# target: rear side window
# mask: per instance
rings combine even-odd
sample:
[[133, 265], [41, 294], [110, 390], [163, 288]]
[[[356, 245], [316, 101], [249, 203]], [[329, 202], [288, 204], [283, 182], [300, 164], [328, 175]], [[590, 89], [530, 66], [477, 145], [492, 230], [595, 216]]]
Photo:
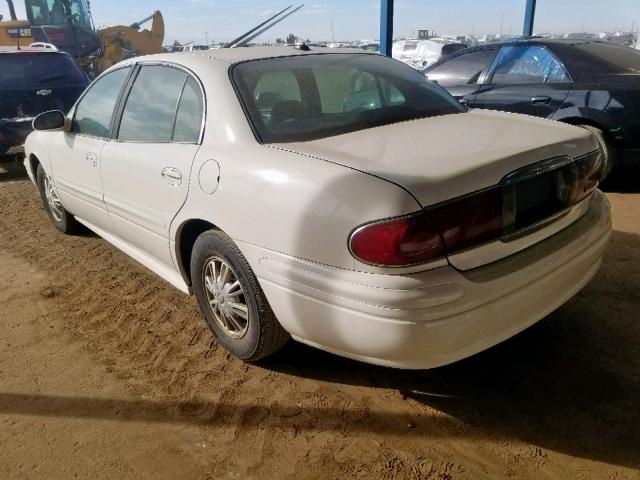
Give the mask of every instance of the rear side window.
[[109, 129], [115, 106], [125, 81], [131, 68], [123, 68], [109, 73], [95, 81], [77, 105], [72, 124], [71, 132], [97, 137], [106, 138], [109, 133]]
[[57, 53], [23, 52], [0, 54], [0, 87], [47, 87], [63, 85], [79, 85], [83, 86], [88, 83], [87, 78], [73, 59], [68, 55]]
[[173, 141], [182, 142], [197, 143], [199, 139], [202, 124], [203, 110], [203, 101], [199, 86], [193, 78], [189, 77], [182, 93], [176, 118], [173, 137]]
[[534, 83], [563, 82], [571, 81], [564, 67], [548, 49], [540, 46], [510, 46], [501, 48], [492, 67], [492, 84]]
[[161, 143], [172, 141], [175, 118], [181, 93], [187, 79], [187, 74], [180, 70], [170, 67], [151, 65], [142, 67], [134, 83], [126, 102], [123, 112], [119, 130], [118, 139], [122, 141], [151, 142]]
[[496, 54], [495, 50], [483, 50], [467, 53], [451, 59], [429, 71], [426, 76], [431, 80], [436, 81], [443, 86], [450, 86], [472, 84], [477, 82], [482, 72], [488, 70], [491, 62]]

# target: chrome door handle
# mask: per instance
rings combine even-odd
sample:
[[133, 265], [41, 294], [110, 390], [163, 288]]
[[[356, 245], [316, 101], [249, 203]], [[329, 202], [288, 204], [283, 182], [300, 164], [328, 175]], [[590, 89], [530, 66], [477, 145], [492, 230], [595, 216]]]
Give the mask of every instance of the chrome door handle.
[[169, 183], [173, 185], [180, 185], [182, 181], [182, 173], [175, 168], [171, 167], [167, 167], [161, 170], [161, 176], [169, 181]]
[[535, 96], [530, 99], [530, 100], [532, 104], [549, 104], [551, 101], [551, 97], [547, 96]]
[[86, 154], [86, 159], [89, 163], [90, 165], [95, 166], [97, 165], [97, 157], [95, 153], [91, 152], [90, 152]]

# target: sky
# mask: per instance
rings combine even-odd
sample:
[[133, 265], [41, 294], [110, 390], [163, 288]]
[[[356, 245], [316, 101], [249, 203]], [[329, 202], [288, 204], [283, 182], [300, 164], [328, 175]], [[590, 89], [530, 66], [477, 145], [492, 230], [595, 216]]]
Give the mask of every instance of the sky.
[[[204, 43], [206, 39], [217, 42], [231, 40], [259, 23], [296, 0], [91, 0], [91, 6], [96, 27], [130, 24], [147, 16], [157, 9], [163, 12], [166, 28], [165, 45], [174, 41]], [[474, 34], [478, 36], [489, 33], [521, 33], [526, 0], [396, 0], [395, 38], [410, 36], [420, 29], [434, 30], [437, 34]], [[256, 40], [273, 41], [279, 37], [285, 38], [289, 33], [314, 40], [345, 40], [375, 39], [379, 37], [380, 0], [307, 0], [304, 8]], [[596, 33], [602, 31], [630, 30], [635, 25], [636, 30], [640, 28], [640, 0], [538, 0], [535, 31], [555, 33], [584, 31]], [[13, 0], [20, 18], [25, 18], [23, 0]], [[0, 11], [8, 19], [8, 12], [4, 1], [0, 0]]]

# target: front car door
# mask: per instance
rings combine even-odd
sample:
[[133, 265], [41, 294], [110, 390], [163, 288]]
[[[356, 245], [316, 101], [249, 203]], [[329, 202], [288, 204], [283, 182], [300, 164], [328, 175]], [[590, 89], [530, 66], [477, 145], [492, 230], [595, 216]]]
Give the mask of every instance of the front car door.
[[50, 147], [50, 156], [52, 176], [62, 203], [69, 212], [100, 228], [109, 231], [113, 230], [104, 204], [101, 177], [101, 154], [111, 131], [115, 108], [132, 68], [122, 68], [106, 74], [95, 81], [81, 98], [71, 113], [72, 124], [69, 132], [53, 132]]
[[572, 83], [569, 75], [564, 66], [549, 49], [541, 45], [517, 45], [501, 47], [492, 65], [484, 85], [478, 91], [471, 105], [475, 107], [519, 113], [542, 117], [550, 117], [558, 110], [571, 91]]
[[466, 103], [472, 103], [475, 98], [476, 93], [486, 76], [497, 51], [497, 47], [490, 47], [461, 54], [441, 63], [428, 71], [426, 75], [428, 79], [436, 82], [450, 93], [457, 99]]
[[102, 177], [105, 203], [118, 237], [168, 266], [173, 266], [169, 245], [169, 234], [171, 222], [186, 200], [192, 163], [200, 145], [203, 127], [204, 97], [201, 85], [190, 73], [171, 65], [143, 64], [137, 67], [135, 78], [126, 97], [121, 106], [113, 139], [106, 144], [102, 152]]

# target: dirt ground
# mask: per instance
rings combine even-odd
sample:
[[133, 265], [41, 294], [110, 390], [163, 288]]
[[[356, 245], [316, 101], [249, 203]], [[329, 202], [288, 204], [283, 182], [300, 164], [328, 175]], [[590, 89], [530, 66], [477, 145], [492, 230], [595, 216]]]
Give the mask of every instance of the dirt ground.
[[405, 372], [360, 364], [295, 344], [257, 366], [245, 365], [218, 348], [199, 316], [194, 302], [94, 235], [62, 236], [50, 225], [32, 185], [18, 172], [0, 173], [0, 478], [271, 479], [416, 479], [553, 478], [640, 479], [640, 175], [621, 174], [611, 183], [607, 194], [613, 206], [614, 232], [601, 272], [580, 294], [552, 315], [516, 337], [488, 351], [453, 365], [429, 371]]

